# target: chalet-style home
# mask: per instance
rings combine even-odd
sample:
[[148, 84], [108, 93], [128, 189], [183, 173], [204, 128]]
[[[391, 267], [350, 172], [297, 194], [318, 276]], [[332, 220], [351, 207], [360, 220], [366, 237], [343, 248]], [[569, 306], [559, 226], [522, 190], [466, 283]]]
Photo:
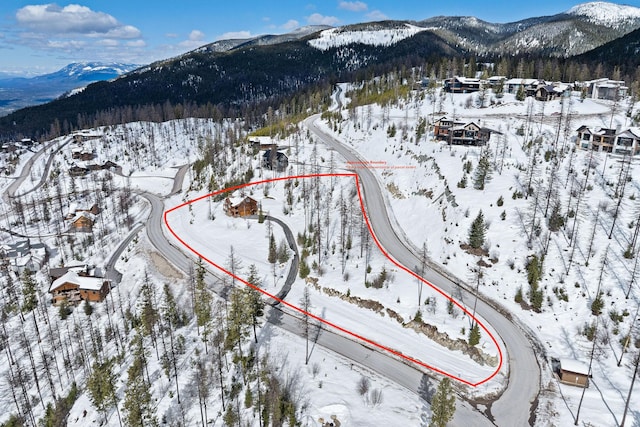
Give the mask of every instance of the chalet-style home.
[[82, 142], [99, 138], [103, 135], [97, 134], [86, 133], [89, 131], [82, 131], [79, 133], [75, 133], [73, 136], [73, 141], [77, 144], [81, 144]]
[[78, 276], [85, 277], [104, 277], [104, 274], [101, 268], [94, 266], [86, 264], [73, 264], [60, 267], [54, 267], [49, 269], [49, 277], [52, 282], [63, 276], [68, 272], [71, 271], [75, 272]]
[[563, 83], [555, 83], [551, 84], [546, 84], [540, 85], [536, 88], [535, 93], [535, 99], [541, 101], [548, 101], [553, 100], [559, 98], [563, 96], [568, 96], [571, 90], [571, 86], [567, 84]]
[[559, 378], [562, 383], [582, 387], [588, 387], [589, 381], [589, 367], [585, 364], [579, 361], [571, 359], [560, 359]]
[[28, 148], [33, 146], [34, 144], [35, 146], [35, 141], [30, 138], [23, 138], [22, 140], [21, 138], [20, 145], [23, 147]]
[[492, 132], [498, 132], [485, 127], [481, 127], [472, 122], [467, 123], [450, 120], [446, 118], [441, 118], [434, 124], [434, 139], [444, 141], [454, 145], [470, 145], [474, 146], [485, 145], [490, 139]]
[[536, 90], [535, 95], [535, 99], [539, 101], [548, 101], [553, 100], [559, 97], [561, 93], [559, 93], [553, 85], [540, 85]]
[[0, 246], [0, 262], [6, 265], [16, 273], [21, 274], [26, 270], [34, 272], [40, 270], [46, 261], [47, 255], [47, 247], [42, 243], [31, 243], [29, 238], [11, 243], [5, 243]]
[[636, 127], [628, 128], [624, 130], [607, 128], [590, 128], [586, 126], [581, 126], [577, 131], [576, 145], [582, 149], [616, 154], [621, 155], [630, 155], [634, 156], [640, 154], [640, 128]]
[[88, 212], [78, 212], [75, 217], [71, 219], [71, 230], [77, 232], [91, 232], [93, 228], [95, 221], [95, 216]]
[[456, 93], [469, 93], [479, 91], [481, 87], [481, 83], [479, 79], [472, 78], [468, 78], [456, 76], [445, 80], [444, 84], [444, 88], [445, 92]]
[[454, 127], [462, 126], [466, 123], [463, 122], [452, 120], [445, 117], [442, 117], [434, 123], [434, 138], [437, 140], [445, 140], [445, 141], [449, 139], [449, 130]]
[[264, 169], [275, 170], [279, 172], [285, 171], [288, 166], [288, 160], [287, 156], [283, 153], [274, 149], [269, 149], [264, 152], [262, 159], [262, 168]]
[[488, 78], [486, 82], [487, 82], [488, 87], [495, 91], [499, 86], [503, 86], [507, 80], [506, 76], [493, 76]]
[[89, 161], [93, 160], [95, 157], [95, 153], [90, 149], [86, 147], [82, 146], [76, 146], [71, 149], [72, 154], [72, 158], [76, 160]]
[[102, 165], [102, 169], [105, 170], [114, 169], [118, 168], [118, 165], [115, 163], [109, 160]]
[[625, 86], [625, 82], [623, 81], [612, 80], [607, 78], [601, 78], [585, 82], [584, 83], [585, 89], [589, 97], [593, 99], [614, 100], [619, 100], [627, 96], [628, 87]]
[[3, 143], [0, 147], [0, 152], [5, 153], [11, 153], [16, 151], [20, 148], [14, 143], [8, 142], [10, 143]]
[[506, 87], [506, 92], [512, 94], [517, 94], [521, 86], [524, 91], [526, 96], [535, 96], [536, 89], [541, 85], [547, 84], [544, 80], [532, 79], [513, 78], [505, 81]]
[[237, 217], [241, 217], [253, 215], [257, 214], [258, 210], [258, 206], [256, 200], [248, 196], [235, 198], [229, 197], [224, 201], [224, 211], [228, 216]]
[[109, 282], [103, 278], [87, 276], [82, 276], [74, 271], [69, 271], [54, 281], [50, 286], [49, 291], [52, 295], [52, 301], [55, 306], [63, 301], [74, 303], [78, 303], [83, 300], [87, 300], [91, 302], [99, 302], [103, 300], [109, 292], [110, 288]]
[[75, 165], [74, 165], [69, 168], [69, 172], [70, 176], [79, 177], [87, 175], [90, 172], [89, 169], [85, 168]]
[[277, 145], [270, 136], [249, 136], [248, 139], [249, 143], [255, 148], [260, 150], [277, 149]]
[[90, 203], [74, 202], [69, 205], [69, 209], [65, 216], [65, 220], [70, 220], [75, 218], [77, 214], [82, 212], [87, 213], [94, 215], [98, 215], [101, 211], [100, 207], [95, 203]]

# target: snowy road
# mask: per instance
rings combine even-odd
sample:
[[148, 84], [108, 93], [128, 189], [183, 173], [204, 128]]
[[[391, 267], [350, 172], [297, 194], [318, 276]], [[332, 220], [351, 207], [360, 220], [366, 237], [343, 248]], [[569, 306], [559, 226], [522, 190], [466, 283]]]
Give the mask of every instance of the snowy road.
[[[534, 352], [542, 353], [540, 347], [533, 348], [526, 332], [513, 322], [509, 313], [490, 302], [479, 299], [476, 313], [496, 330], [502, 341], [501, 346], [507, 359], [505, 370], [509, 369], [509, 379], [505, 391], [488, 406], [488, 416], [497, 426], [531, 426], [535, 419], [536, 400], [540, 387], [540, 369]], [[419, 258], [399, 236], [391, 223], [388, 210], [377, 180], [373, 172], [366, 168], [358, 168], [357, 172], [361, 183], [366, 210], [377, 238], [388, 253], [400, 263], [410, 269], [419, 264]], [[321, 141], [342, 155], [346, 161], [355, 164], [367, 164], [358, 154], [335, 138], [319, 129], [315, 123], [319, 118], [319, 114], [305, 120], [306, 127]], [[455, 283], [438, 269], [431, 268], [424, 278], [459, 300], [471, 301], [474, 297], [471, 291]], [[478, 425], [482, 420], [479, 412], [456, 411], [455, 425]], [[381, 372], [389, 378], [394, 379], [394, 372]]]
[[[46, 153], [48, 149], [59, 142], [54, 140], [45, 145], [28, 160], [23, 167], [21, 173], [14, 182], [11, 183], [3, 195], [7, 204], [10, 204], [10, 199], [16, 197], [16, 192], [24, 182], [31, 172], [31, 168], [39, 157]], [[40, 180], [36, 186], [18, 196], [22, 196], [30, 193], [36, 190], [43, 185], [45, 181], [49, 178], [49, 170], [55, 156], [60, 150], [74, 139], [70, 137], [63, 142], [53, 151], [51, 152]]]
[[[371, 348], [330, 330], [322, 329], [317, 336], [315, 345], [321, 346], [381, 375], [394, 382], [418, 394], [423, 394], [425, 379], [424, 373], [420, 371], [415, 367], [376, 349]], [[154, 247], [170, 262], [176, 267], [184, 272], [188, 272], [193, 263], [192, 259], [168, 240], [163, 231], [163, 219], [164, 205], [162, 199], [154, 194], [146, 193], [139, 193], [151, 203], [151, 213], [147, 222], [147, 234]], [[265, 308], [265, 318], [270, 324], [303, 337], [299, 319], [287, 311], [269, 306]], [[479, 427], [492, 426], [492, 423], [465, 401], [458, 399], [455, 422], [458, 426], [464, 423]], [[209, 280], [208, 284], [213, 291], [222, 296], [226, 295], [228, 288], [221, 286], [222, 280]]]

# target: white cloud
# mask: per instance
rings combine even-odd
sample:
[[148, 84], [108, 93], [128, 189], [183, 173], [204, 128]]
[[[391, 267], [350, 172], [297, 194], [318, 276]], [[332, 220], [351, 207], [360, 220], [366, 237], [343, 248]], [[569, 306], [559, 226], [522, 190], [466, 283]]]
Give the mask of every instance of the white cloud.
[[291, 19], [281, 26], [282, 29], [289, 31], [293, 30], [299, 27], [300, 25], [298, 21], [294, 19]]
[[374, 10], [367, 14], [366, 13], [366, 18], [373, 21], [380, 21], [389, 19], [387, 15], [378, 10]]
[[146, 47], [146, 42], [143, 40], [136, 40], [134, 41], [130, 41], [126, 42], [126, 46], [135, 48], [139, 48]]
[[327, 25], [332, 26], [337, 24], [340, 22], [338, 18], [333, 16], [325, 16], [318, 13], [315, 13], [307, 17], [308, 23], [312, 25]]
[[189, 40], [192, 41], [201, 41], [205, 38], [205, 34], [202, 31], [198, 30], [192, 30], [190, 34], [189, 35]]
[[166, 32], [165, 37], [170, 38], [177, 38], [178, 36], [178, 34], [176, 33], [167, 33]]
[[75, 50], [84, 48], [88, 44], [84, 41], [78, 40], [50, 40], [46, 43], [48, 48], [65, 50]]
[[124, 25], [112, 29], [106, 32], [105, 35], [110, 38], [129, 39], [133, 39], [141, 37], [141, 32], [135, 27], [128, 25]]
[[198, 30], [192, 30], [189, 34], [187, 39], [177, 44], [180, 50], [190, 50], [195, 49], [205, 44], [205, 35], [202, 31]]
[[120, 44], [118, 40], [110, 39], [104, 39], [96, 42], [96, 45], [106, 47], [116, 47]]
[[236, 32], [227, 32], [217, 37], [217, 40], [240, 39], [245, 39], [253, 37], [253, 36], [250, 31], [238, 31]]
[[368, 10], [368, 7], [366, 3], [359, 1], [340, 1], [338, 6], [340, 10], [341, 9], [346, 10], [354, 12], [362, 12]]
[[141, 37], [140, 31], [133, 26], [121, 24], [115, 17], [103, 12], [94, 11], [88, 7], [76, 4], [71, 4], [64, 7], [52, 3], [52, 4], [24, 6], [16, 12], [16, 19], [19, 25], [32, 31], [51, 34], [82, 34], [90, 36], [106, 36], [110, 38], [121, 38], [128, 39]]

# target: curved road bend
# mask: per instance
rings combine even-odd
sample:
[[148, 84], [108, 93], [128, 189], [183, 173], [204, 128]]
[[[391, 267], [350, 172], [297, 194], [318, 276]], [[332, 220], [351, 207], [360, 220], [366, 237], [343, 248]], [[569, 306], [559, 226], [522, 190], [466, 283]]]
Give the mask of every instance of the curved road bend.
[[34, 154], [25, 164], [22, 169], [21, 174], [14, 182], [12, 182], [4, 193], [5, 201], [9, 204], [9, 198], [12, 198], [25, 195], [37, 190], [40, 186], [41, 187], [48, 178], [48, 172], [55, 156], [61, 149], [73, 140], [73, 137], [69, 137], [66, 141], [60, 143], [59, 147], [52, 152], [46, 164], [45, 169], [39, 182], [35, 187], [17, 196], [15, 194], [18, 189], [29, 175], [35, 160], [45, 153], [48, 148], [57, 142], [52, 142]]
[[[507, 387], [499, 397], [488, 405], [487, 416], [499, 426], [525, 426], [534, 424], [537, 399], [540, 388], [540, 369], [535, 353], [543, 354], [544, 350], [542, 346], [536, 343], [535, 338], [512, 321], [510, 313], [479, 294], [476, 310], [479, 317], [483, 318], [499, 335], [503, 343], [503, 355], [507, 357], [509, 373]], [[377, 238], [388, 253], [399, 262], [410, 269], [419, 263], [419, 259], [398, 236], [392, 227], [382, 193], [373, 172], [367, 168], [356, 169], [362, 187], [366, 210]], [[454, 295], [458, 300], [468, 302], [473, 301], [475, 293], [461, 284], [455, 283], [437, 269], [430, 269], [424, 278], [450, 295]], [[365, 161], [356, 152], [317, 127], [315, 123], [320, 115], [314, 115], [305, 120], [306, 125], [321, 141], [341, 154], [347, 162], [361, 162]], [[453, 420], [456, 425], [462, 425], [463, 421], [457, 418]]]
[[[424, 373], [418, 370], [414, 366], [385, 353], [362, 344], [328, 329], [318, 330], [313, 342], [323, 347], [371, 370], [419, 395], [423, 393], [425, 378]], [[147, 224], [147, 234], [153, 246], [170, 262], [177, 268], [187, 273], [193, 262], [191, 257], [170, 242], [163, 233], [163, 221], [164, 207], [162, 199], [156, 195], [148, 193], [137, 193], [149, 200], [151, 211]], [[299, 319], [289, 310], [284, 310], [278, 305], [267, 305], [265, 309], [265, 319], [273, 325], [304, 338]], [[455, 420], [456, 425], [465, 425], [477, 427], [482, 427], [494, 425], [479, 412], [473, 408], [465, 401], [458, 399]], [[222, 280], [213, 280], [214, 276], [210, 274], [208, 284], [213, 291], [224, 298], [229, 289], [222, 286]], [[296, 278], [296, 273], [292, 265], [290, 272], [282, 291], [277, 295], [283, 298]], [[292, 233], [288, 238], [289, 244], [297, 247]], [[284, 227], [286, 233], [288, 227]], [[271, 219], [278, 222], [276, 218]]]

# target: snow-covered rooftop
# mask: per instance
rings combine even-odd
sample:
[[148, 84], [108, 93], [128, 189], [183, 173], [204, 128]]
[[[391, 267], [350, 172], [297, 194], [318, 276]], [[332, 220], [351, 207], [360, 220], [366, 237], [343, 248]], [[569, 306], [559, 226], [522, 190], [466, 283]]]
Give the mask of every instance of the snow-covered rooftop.
[[66, 283], [70, 283], [78, 285], [78, 289], [92, 290], [99, 291], [102, 287], [104, 282], [104, 278], [79, 276], [76, 272], [70, 270], [62, 276], [54, 281], [49, 288], [49, 293]]
[[560, 364], [561, 370], [580, 374], [585, 375], [589, 375], [589, 367], [584, 363], [580, 361], [573, 359], [561, 359]]

